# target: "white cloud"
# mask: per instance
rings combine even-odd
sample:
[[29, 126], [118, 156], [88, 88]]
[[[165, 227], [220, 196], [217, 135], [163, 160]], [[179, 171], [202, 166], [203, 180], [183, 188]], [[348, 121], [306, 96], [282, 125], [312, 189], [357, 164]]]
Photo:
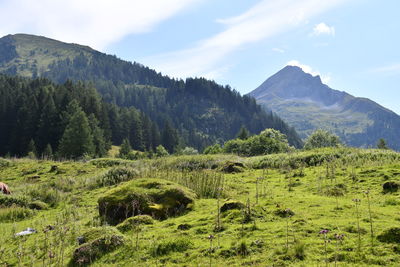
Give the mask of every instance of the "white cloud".
[[318, 24], [313, 28], [313, 33], [311, 34], [317, 36], [320, 35], [324, 35], [322, 34], [328, 35], [335, 36], [335, 28], [333, 26], [329, 26], [323, 22]]
[[0, 7], [1, 12], [0, 21], [0, 34], [19, 33], [23, 32], [42, 35], [68, 42], [73, 42], [91, 46], [98, 49], [103, 49], [108, 45], [121, 39], [130, 34], [138, 34], [150, 31], [154, 27], [161, 22], [169, 18], [192, 4], [201, 0], [92, 0], [0, 0]]
[[389, 65], [381, 67], [376, 68], [371, 70], [370, 72], [373, 73], [380, 73], [388, 75], [400, 75], [400, 63], [396, 63], [396, 64]]
[[329, 83], [331, 81], [331, 77], [328, 73], [328, 75], [322, 75], [318, 70], [314, 70], [311, 66], [303, 64], [296, 60], [291, 60], [285, 65], [291, 66], [295, 66], [299, 67], [305, 72], [310, 74], [314, 76], [320, 76], [322, 82], [325, 84]]
[[[225, 30], [207, 39], [199, 41], [196, 45], [191, 48], [186, 49], [143, 59], [141, 61], [146, 64], [153, 66], [165, 73], [174, 77], [184, 78], [188, 76], [203, 76], [208, 73], [213, 73], [213, 70], [220, 68], [223, 61], [227, 56], [249, 44], [258, 42], [306, 23], [309, 19], [338, 5], [349, 0], [305, 0], [301, 1], [295, 0], [282, 0], [278, 1], [262, 0], [241, 15], [235, 17], [224, 19], [219, 19], [217, 22], [226, 26]], [[208, 76], [208, 78], [217, 78], [212, 76]]]

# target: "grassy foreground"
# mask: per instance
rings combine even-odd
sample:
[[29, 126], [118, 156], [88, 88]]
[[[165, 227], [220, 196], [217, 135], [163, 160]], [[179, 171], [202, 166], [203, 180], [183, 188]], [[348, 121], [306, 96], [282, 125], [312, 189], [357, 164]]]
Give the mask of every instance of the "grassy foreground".
[[[12, 192], [10, 196], [0, 195], [0, 266], [69, 266], [90, 264], [94, 266], [343, 266], [398, 266], [400, 258], [400, 196], [396, 188], [400, 180], [400, 154], [391, 151], [342, 148], [334, 150], [328, 149], [246, 158], [231, 155], [195, 156], [176, 156], [151, 160], [131, 161], [116, 159], [98, 159], [86, 162], [60, 162], [24, 159], [0, 159], [0, 181], [8, 184]], [[183, 213], [154, 218], [144, 215], [134, 217], [116, 226], [109, 226], [99, 214], [98, 199], [127, 185], [138, 179], [143, 179], [147, 182], [165, 180], [177, 184], [196, 195], [193, 205]], [[36, 233], [24, 236], [14, 236], [29, 227], [35, 229]], [[392, 187], [382, 188], [386, 182], [391, 182]], [[151, 208], [160, 208], [154, 204]]]

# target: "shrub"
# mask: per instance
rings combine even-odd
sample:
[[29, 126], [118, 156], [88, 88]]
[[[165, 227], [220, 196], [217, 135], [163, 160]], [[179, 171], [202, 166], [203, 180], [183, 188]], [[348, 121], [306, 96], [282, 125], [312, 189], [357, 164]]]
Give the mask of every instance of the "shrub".
[[97, 180], [97, 185], [100, 186], [108, 186], [118, 184], [122, 182], [131, 180], [139, 176], [139, 172], [135, 169], [128, 167], [116, 167], [109, 170], [104, 174], [99, 176]]
[[128, 160], [121, 159], [105, 158], [102, 158], [98, 159], [94, 159], [89, 162], [99, 168], [111, 167], [123, 165], [126, 165], [132, 163], [132, 161]]
[[38, 200], [46, 203], [51, 207], [55, 207], [59, 203], [62, 198], [60, 191], [51, 187], [47, 186], [33, 186], [27, 191], [27, 195], [29, 195], [32, 199], [34, 201]]
[[169, 155], [168, 151], [161, 145], [160, 145], [156, 147], [156, 156], [159, 157], [164, 157]]
[[219, 154], [223, 152], [223, 150], [220, 144], [214, 144], [216, 145], [209, 146], [204, 149], [203, 154]]
[[159, 243], [150, 249], [150, 254], [154, 257], [162, 256], [167, 255], [172, 252], [183, 252], [187, 250], [192, 246], [192, 242], [188, 239], [178, 239], [176, 240], [169, 240], [163, 241]]
[[199, 154], [198, 150], [192, 147], [185, 147], [181, 152], [182, 155], [195, 155]]
[[245, 140], [238, 139], [230, 140], [224, 144], [224, 152], [229, 153], [233, 153], [245, 156], [252, 156], [269, 154], [283, 152], [288, 152], [289, 148], [288, 142], [286, 136], [278, 131], [273, 129], [266, 129], [259, 134], [251, 137]]
[[305, 142], [304, 149], [310, 149], [326, 147], [338, 147], [342, 145], [340, 140], [339, 137], [326, 131], [327, 130], [318, 129], [309, 136]]
[[22, 196], [6, 195], [0, 194], [0, 207], [8, 207], [15, 206], [26, 207], [29, 201], [27, 197], [26, 196]]

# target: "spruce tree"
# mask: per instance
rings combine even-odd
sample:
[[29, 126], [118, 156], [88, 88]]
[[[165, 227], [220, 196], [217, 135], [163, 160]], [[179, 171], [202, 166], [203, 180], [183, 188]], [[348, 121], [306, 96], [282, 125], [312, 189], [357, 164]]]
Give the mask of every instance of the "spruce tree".
[[69, 119], [68, 123], [66, 127], [60, 142], [58, 152], [61, 157], [70, 158], [75, 159], [83, 156], [86, 154], [90, 156], [94, 154], [95, 149], [93, 143], [93, 139], [90, 128], [88, 120], [86, 115], [80, 107], [77, 107], [77, 109]]
[[99, 123], [93, 113], [89, 116], [89, 123], [91, 131], [91, 134], [93, 138], [94, 151], [94, 155], [97, 157], [101, 157], [106, 155], [107, 153], [107, 145], [105, 141], [104, 135], [104, 131], [99, 127]]
[[237, 138], [242, 139], [240, 140], [245, 140], [249, 138], [250, 134], [246, 127], [244, 126], [242, 126], [239, 131], [237, 135]]
[[176, 129], [175, 129], [171, 126], [170, 122], [167, 121], [164, 128], [162, 136], [162, 144], [167, 150], [170, 154], [174, 153], [179, 143], [178, 135]]
[[52, 159], [53, 157], [53, 150], [50, 144], [47, 144], [42, 155], [43, 155], [43, 158], [48, 159]]
[[127, 158], [127, 157], [131, 151], [132, 150], [129, 139], [125, 138], [122, 143], [120, 147], [119, 156], [117, 157], [123, 158]]

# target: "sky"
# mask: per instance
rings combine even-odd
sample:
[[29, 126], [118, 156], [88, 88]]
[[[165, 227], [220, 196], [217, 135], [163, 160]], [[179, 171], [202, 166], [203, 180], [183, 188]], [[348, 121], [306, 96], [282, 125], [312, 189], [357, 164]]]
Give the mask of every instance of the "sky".
[[302, 67], [304, 71], [321, 76], [322, 81], [334, 89], [347, 92], [355, 96], [367, 97], [400, 114], [400, 15], [400, 1], [394, 0], [184, 0], [0, 0], [0, 36], [17, 33], [25, 33], [41, 35], [67, 42], [79, 43], [126, 60], [139, 62], [171, 77], [181, 78], [192, 77], [207, 77], [223, 85], [227, 84], [244, 95], [255, 89], [265, 80], [288, 64]]

